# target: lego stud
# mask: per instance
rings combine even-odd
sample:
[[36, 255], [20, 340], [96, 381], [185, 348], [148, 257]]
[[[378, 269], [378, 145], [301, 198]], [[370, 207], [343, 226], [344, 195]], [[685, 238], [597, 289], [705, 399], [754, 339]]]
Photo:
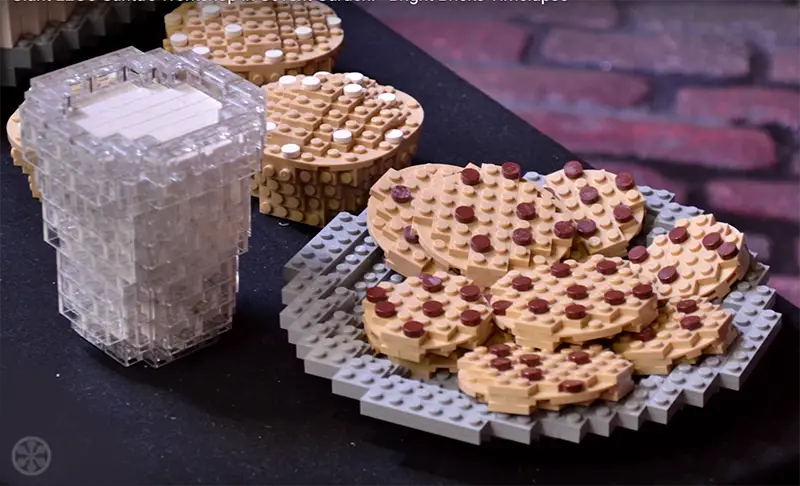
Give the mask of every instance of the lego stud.
[[518, 180], [521, 176], [521, 167], [517, 164], [513, 162], [504, 162], [501, 167], [501, 172], [503, 177], [510, 180]]
[[360, 85], [363, 81], [364, 79], [364, 75], [360, 73], [356, 72], [351, 72], [353, 73], [349, 73], [345, 74], [345, 78], [350, 82], [348, 83], [356, 84]]
[[657, 274], [657, 278], [663, 283], [668, 284], [675, 282], [678, 278], [679, 275], [677, 269], [673, 266], [666, 266], [660, 270]]
[[648, 259], [649, 255], [646, 247], [642, 246], [634, 246], [628, 253], [628, 259], [632, 262], [638, 264], [642, 263]]
[[715, 250], [721, 246], [723, 242], [722, 235], [718, 232], [713, 232], [704, 236], [702, 240], [702, 245], [708, 250]]
[[520, 275], [511, 280], [511, 284], [512, 288], [517, 291], [521, 292], [530, 291], [533, 287], [533, 282], [531, 278], [524, 276]]
[[430, 293], [436, 293], [440, 291], [444, 288], [443, 282], [441, 278], [431, 275], [425, 275], [421, 277], [421, 281], [423, 289]]
[[651, 298], [653, 295], [653, 287], [649, 284], [641, 284], [635, 286], [632, 290], [633, 296], [641, 300], [645, 300]]
[[633, 219], [633, 213], [632, 209], [628, 206], [624, 204], [620, 204], [613, 209], [613, 216], [616, 221], [620, 223], [627, 223]]
[[349, 84], [344, 87], [344, 94], [349, 97], [355, 98], [361, 96], [363, 92], [363, 87], [358, 84]]
[[467, 302], [474, 302], [480, 299], [481, 295], [481, 290], [478, 286], [474, 285], [468, 285], [459, 289], [459, 294], [462, 299]]
[[268, 134], [277, 128], [277, 125], [273, 122], [268, 121], [266, 124], [266, 130], [267, 134]]
[[264, 57], [267, 62], [276, 62], [280, 61], [283, 57], [283, 51], [276, 49], [271, 49], [266, 51]]
[[698, 308], [697, 302], [692, 299], [686, 299], [688, 300], [683, 300], [679, 302], [676, 306], [677, 311], [684, 314], [690, 314], [696, 312]]
[[597, 264], [595, 268], [597, 272], [603, 275], [612, 275], [616, 273], [618, 269], [617, 265], [614, 261], [610, 260], [604, 259]]
[[474, 186], [481, 182], [481, 176], [479, 171], [473, 168], [466, 168], [461, 171], [460, 175], [460, 179], [463, 184], [470, 186]]
[[395, 102], [397, 98], [395, 94], [391, 93], [383, 93], [378, 96], [379, 100], [384, 103], [389, 104], [393, 103]]
[[506, 310], [512, 306], [512, 302], [505, 300], [499, 300], [492, 303], [491, 306], [493, 313], [498, 316], [502, 316], [506, 315]]
[[533, 220], [536, 216], [536, 207], [531, 203], [521, 203], [516, 206], [515, 214], [519, 218], [528, 221]]
[[221, 13], [220, 7], [215, 5], [210, 5], [202, 7], [202, 14], [203, 18], [208, 19], [219, 17]]
[[550, 266], [549, 273], [553, 276], [557, 278], [565, 278], [571, 274], [571, 269], [569, 265], [564, 263], [556, 263]]
[[295, 76], [289, 75], [285, 75], [280, 77], [278, 83], [282, 86], [289, 86], [295, 84], [297, 78]]
[[533, 382], [542, 380], [544, 376], [543, 370], [540, 368], [526, 368], [519, 373], [521, 377]]
[[379, 287], [369, 287], [366, 292], [366, 297], [369, 302], [375, 303], [387, 300], [388, 299], [388, 295], [387, 291], [383, 288]]
[[555, 223], [553, 231], [556, 237], [562, 239], [569, 239], [573, 238], [574, 232], [573, 223], [566, 221], [560, 221]]
[[732, 259], [738, 255], [739, 251], [735, 244], [730, 242], [724, 242], [717, 250], [718, 255], [724, 260], [728, 260]]
[[422, 337], [425, 333], [424, 325], [417, 321], [411, 321], [407, 322], [403, 324], [402, 329], [404, 335], [410, 338], [417, 338]]
[[403, 232], [403, 236], [405, 240], [409, 243], [414, 244], [419, 244], [419, 236], [417, 232], [413, 228], [410, 224], [404, 228]]
[[210, 50], [207, 46], [202, 45], [198, 45], [193, 48], [192, 49], [193, 52], [204, 57], [209, 55], [211, 51]]
[[506, 371], [512, 369], [512, 363], [510, 359], [504, 358], [494, 358], [490, 363], [491, 367], [496, 369], [499, 371]]
[[545, 299], [537, 298], [530, 301], [527, 306], [529, 311], [536, 315], [546, 314], [550, 309], [549, 304]]
[[581, 163], [577, 161], [569, 161], [564, 166], [564, 173], [566, 177], [573, 180], [579, 178], [583, 173], [583, 167]]
[[409, 202], [413, 197], [411, 189], [406, 186], [402, 185], [394, 185], [391, 190], [391, 197], [393, 201], [399, 204], [405, 204]]
[[621, 305], [625, 302], [625, 295], [623, 292], [616, 290], [608, 290], [604, 295], [604, 300], [607, 304], [616, 306]]
[[583, 305], [577, 304], [569, 304], [565, 309], [565, 314], [568, 319], [576, 320], [580, 320], [586, 318], [586, 309]]
[[485, 253], [489, 252], [492, 248], [490, 238], [485, 235], [476, 235], [471, 238], [470, 242], [470, 246], [472, 250], [478, 253]]
[[466, 224], [472, 223], [475, 219], [475, 214], [474, 209], [470, 206], [458, 206], [454, 211], [454, 217], [459, 223]]
[[336, 130], [333, 134], [333, 138], [334, 142], [339, 143], [349, 143], [352, 139], [352, 132], [348, 130]]
[[587, 218], [577, 222], [577, 229], [578, 235], [585, 238], [589, 238], [597, 232], [597, 227], [596, 223], [592, 220]]
[[581, 365], [587, 364], [591, 362], [591, 355], [584, 351], [574, 351], [569, 353], [567, 359], [572, 362]]
[[582, 381], [569, 379], [561, 382], [558, 387], [560, 392], [573, 393], [581, 393], [584, 389], [584, 384]]
[[647, 342], [653, 340], [657, 335], [655, 331], [652, 327], [648, 327], [640, 332], [632, 334], [633, 339], [643, 342]]
[[389, 143], [394, 144], [398, 144], [404, 139], [404, 135], [402, 131], [398, 129], [392, 129], [387, 131], [385, 136], [385, 140]]
[[541, 365], [542, 360], [540, 356], [536, 354], [524, 354], [519, 357], [520, 363], [531, 368], [536, 367]]
[[294, 32], [297, 38], [301, 40], [305, 40], [311, 38], [313, 35], [313, 31], [310, 27], [306, 26], [300, 26], [295, 28]]
[[382, 301], [375, 304], [375, 313], [378, 317], [385, 318], [389, 318], [393, 317], [397, 313], [395, 305], [393, 303], [386, 301]]
[[286, 158], [292, 159], [296, 158], [300, 155], [301, 151], [300, 147], [295, 144], [286, 144], [281, 147], [281, 155]]
[[684, 329], [689, 331], [693, 331], [698, 329], [702, 327], [702, 321], [700, 317], [695, 315], [691, 315], [693, 316], [688, 316], [683, 318], [680, 322], [680, 327]]
[[241, 25], [234, 23], [224, 26], [224, 32], [226, 37], [236, 37], [241, 36], [243, 32], [243, 28]]
[[173, 47], [185, 47], [188, 43], [188, 36], [182, 32], [178, 32], [171, 35], [170, 38], [170, 42]]
[[588, 297], [588, 291], [586, 287], [582, 285], [574, 284], [567, 287], [566, 292], [568, 297], [574, 300], [582, 300]]
[[469, 309], [464, 311], [460, 315], [460, 320], [462, 324], [468, 327], [475, 327], [479, 325], [482, 321], [482, 317], [480, 313], [476, 310]]
[[488, 352], [500, 358], [506, 357], [510, 355], [512, 350], [509, 345], [503, 344], [495, 344], [488, 347]]
[[685, 227], [677, 227], [668, 232], [668, 237], [671, 242], [675, 244], [679, 244], [685, 242], [689, 237], [689, 233]]
[[326, 18], [326, 22], [329, 28], [337, 27], [341, 27], [342, 21], [339, 17], [333, 16], [329, 16]]
[[313, 76], [307, 76], [302, 79], [301, 85], [305, 90], [314, 91], [318, 90], [321, 86], [322, 81], [318, 78]]
[[615, 181], [617, 188], [623, 191], [627, 191], [633, 189], [636, 185], [634, 177], [631, 173], [622, 172], [616, 176]]
[[444, 305], [440, 302], [433, 300], [425, 302], [422, 306], [422, 311], [425, 316], [433, 318], [441, 316], [444, 312]]
[[319, 71], [315, 73], [314, 76], [327, 76], [331, 75], [331, 73], [326, 71]]
[[579, 197], [582, 203], [588, 205], [593, 204], [599, 200], [599, 191], [595, 188], [590, 186], [586, 186], [581, 188], [579, 192]]
[[534, 240], [532, 231], [528, 228], [517, 228], [512, 233], [512, 240], [514, 244], [525, 247], [530, 246]]

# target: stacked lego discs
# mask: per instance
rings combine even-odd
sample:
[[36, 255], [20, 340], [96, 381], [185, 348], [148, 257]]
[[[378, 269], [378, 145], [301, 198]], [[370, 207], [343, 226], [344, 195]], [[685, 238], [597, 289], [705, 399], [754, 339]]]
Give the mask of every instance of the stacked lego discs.
[[191, 50], [242, 76], [259, 86], [276, 80], [284, 74], [312, 74], [318, 71], [331, 71], [342, 45], [344, 35], [341, 20], [330, 8], [319, 2], [313, 1], [296, 2], [288, 1], [243, 1], [228, 0], [216, 2], [197, 2], [185, 3], [165, 17], [166, 36], [163, 48], [175, 52]]
[[[658, 237], [647, 247], [630, 244], [639, 234], [646, 216], [644, 198], [631, 175], [586, 169], [573, 160], [538, 184], [522, 179], [520, 166], [515, 163], [472, 165], [462, 168], [437, 164], [390, 171], [373, 186], [368, 206], [369, 230], [386, 254], [386, 264], [408, 278], [402, 285], [384, 284], [369, 289], [364, 304], [365, 329], [370, 343], [379, 352], [424, 378], [438, 369], [457, 370], [461, 391], [487, 403], [490, 411], [529, 415], [535, 408], [550, 409], [602, 399], [617, 400], [633, 388], [632, 375], [668, 373], [676, 364], [693, 363], [704, 354], [724, 354], [737, 336], [731, 314], [708, 300], [725, 296], [748, 269], [750, 256], [741, 233], [707, 215], [679, 221], [669, 233]], [[510, 335], [513, 342], [490, 341], [494, 327]], [[475, 313], [466, 323], [463, 313]]]

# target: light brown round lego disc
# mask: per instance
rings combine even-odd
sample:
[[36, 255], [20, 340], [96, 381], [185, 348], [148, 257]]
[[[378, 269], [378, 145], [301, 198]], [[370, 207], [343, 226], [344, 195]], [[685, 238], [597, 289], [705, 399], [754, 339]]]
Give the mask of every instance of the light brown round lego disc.
[[360, 211], [366, 206], [370, 188], [389, 168], [400, 169], [408, 166], [417, 149], [417, 143], [424, 116], [423, 109], [412, 97], [389, 86], [382, 86], [358, 73], [337, 74], [319, 73], [313, 76], [286, 76], [264, 88], [267, 95], [268, 131], [259, 183], [260, 212], [321, 227], [342, 211]]
[[670, 299], [694, 297], [723, 298], [727, 295], [735, 282], [743, 278], [750, 264], [750, 254], [746, 246], [744, 235], [729, 224], [717, 222], [712, 214], [707, 214], [676, 222], [676, 226], [666, 235], [658, 236], [646, 250], [642, 247], [631, 248], [628, 259], [641, 265], [642, 269], [658, 284], [657, 291], [660, 299]]
[[667, 374], [674, 365], [681, 362], [694, 362], [701, 354], [724, 354], [728, 347], [738, 334], [737, 330], [732, 324], [732, 314], [721, 307], [706, 301], [691, 299], [669, 301], [660, 308], [657, 320], [650, 326], [638, 333], [623, 333], [615, 339], [613, 349], [634, 364], [635, 372], [642, 374]]
[[521, 170], [518, 164], [508, 163], [502, 165], [484, 164], [479, 168], [472, 163], [456, 174], [437, 179], [414, 200], [414, 223], [419, 235], [421, 245], [440, 265], [454, 269], [471, 278], [480, 286], [489, 286], [512, 269], [528, 267], [558, 261], [568, 255], [572, 241], [574, 229], [564, 206], [552, 194], [521, 178]]
[[465, 277], [451, 275], [444, 272], [438, 272], [432, 275], [424, 275], [420, 278], [412, 277], [399, 284], [383, 283], [369, 289], [364, 303], [364, 325], [369, 341], [382, 353], [390, 357], [417, 363], [430, 363], [430, 355], [449, 357], [458, 349], [471, 349], [484, 343], [492, 334], [493, 328], [490, 309], [481, 290]]
[[458, 379], [461, 390], [487, 404], [490, 411], [524, 415], [528, 415], [538, 408], [556, 410], [571, 404], [587, 404], [596, 399], [618, 400], [633, 389], [632, 364], [614, 353], [599, 346], [563, 349], [557, 352], [543, 351], [513, 343], [506, 343], [479, 348], [465, 354], [458, 362]]
[[332, 9], [317, 1], [275, 1], [265, 2], [227, 1], [186, 3], [165, 16], [166, 38], [163, 44], [165, 49], [172, 52], [194, 51], [211, 59], [218, 64], [244, 77], [259, 86], [278, 79], [283, 74], [312, 74], [319, 71], [331, 71], [342, 45], [344, 34], [341, 20]]
[[632, 176], [626, 173], [612, 174], [603, 170], [584, 170], [579, 162], [573, 161], [565, 165], [564, 169], [548, 175], [545, 179], [546, 184], [563, 202], [576, 224], [576, 235], [575, 244], [577, 253], [589, 255], [600, 254], [608, 256], [624, 256], [629, 243], [641, 230], [645, 214], [645, 201]]
[[460, 167], [442, 164], [425, 164], [397, 170], [391, 168], [372, 186], [368, 203], [368, 225], [370, 234], [385, 254], [387, 265], [395, 271], [407, 277], [417, 276], [426, 271], [430, 272], [433, 260], [419, 244], [419, 238], [413, 224], [413, 199], [425, 188], [432, 184], [433, 178], [461, 171]]
[[639, 331], [651, 324], [657, 317], [657, 300], [648, 276], [639, 273], [639, 267], [619, 258], [608, 258], [596, 254], [581, 264], [573, 260], [521, 271], [512, 271], [490, 288], [491, 303], [498, 326], [511, 332], [519, 344], [553, 351], [562, 342], [579, 344], [598, 339], [613, 337], [624, 330]]

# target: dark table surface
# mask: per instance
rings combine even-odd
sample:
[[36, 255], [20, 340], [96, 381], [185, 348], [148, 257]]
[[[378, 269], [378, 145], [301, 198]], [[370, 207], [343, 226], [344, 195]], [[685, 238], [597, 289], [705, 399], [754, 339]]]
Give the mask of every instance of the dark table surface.
[[[530, 446], [500, 441], [477, 447], [360, 416], [356, 401], [332, 395], [328, 381], [306, 375], [278, 323], [282, 266], [317, 230], [295, 224], [284, 227], [255, 211], [250, 252], [242, 258], [239, 304], [233, 330], [218, 344], [157, 370], [140, 365], [125, 369], [81, 339], [58, 314], [54, 250], [42, 241], [40, 204], [30, 197], [25, 179], [11, 163], [3, 129], [0, 229], [0, 303], [2, 334], [0, 353], [0, 471], [2, 484], [414, 484], [487, 483], [491, 484], [718, 483], [798, 482], [798, 350], [797, 310], [781, 299], [776, 307], [787, 319], [778, 339], [742, 392], [721, 391], [705, 409], [685, 409], [667, 426], [647, 424], [638, 432], [617, 429], [610, 439], [591, 436], [579, 445], [547, 439]], [[552, 171], [572, 157], [570, 153], [511, 114], [352, 4], [335, 4], [347, 29], [347, 45], [337, 71], [357, 71], [412, 94], [424, 105], [427, 114], [418, 160], [462, 164], [469, 159], [493, 161], [516, 160], [527, 170]], [[24, 477], [13, 470], [8, 457], [14, 443], [23, 436], [39, 436], [49, 443], [53, 459], [48, 471], [37, 477]], [[140, 49], [159, 47], [162, 25], [155, 26], [132, 34], [125, 40]], [[20, 91], [2, 91], [4, 122], [23, 97]], [[106, 51], [123, 46], [104, 45]]]

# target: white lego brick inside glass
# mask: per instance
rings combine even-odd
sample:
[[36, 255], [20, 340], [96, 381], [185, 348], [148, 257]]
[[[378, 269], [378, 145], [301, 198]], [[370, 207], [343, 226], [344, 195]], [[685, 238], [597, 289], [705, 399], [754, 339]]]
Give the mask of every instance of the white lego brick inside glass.
[[250, 229], [250, 178], [259, 165], [265, 136], [265, 98], [261, 89], [194, 53], [175, 55], [159, 49], [146, 53], [130, 47], [33, 79], [22, 108], [22, 145], [36, 152], [37, 181], [41, 185], [45, 239], [57, 249], [59, 308], [78, 333], [126, 365], [142, 360], [157, 367], [214, 339], [218, 334], [230, 328], [237, 290], [238, 256], [246, 250]]

